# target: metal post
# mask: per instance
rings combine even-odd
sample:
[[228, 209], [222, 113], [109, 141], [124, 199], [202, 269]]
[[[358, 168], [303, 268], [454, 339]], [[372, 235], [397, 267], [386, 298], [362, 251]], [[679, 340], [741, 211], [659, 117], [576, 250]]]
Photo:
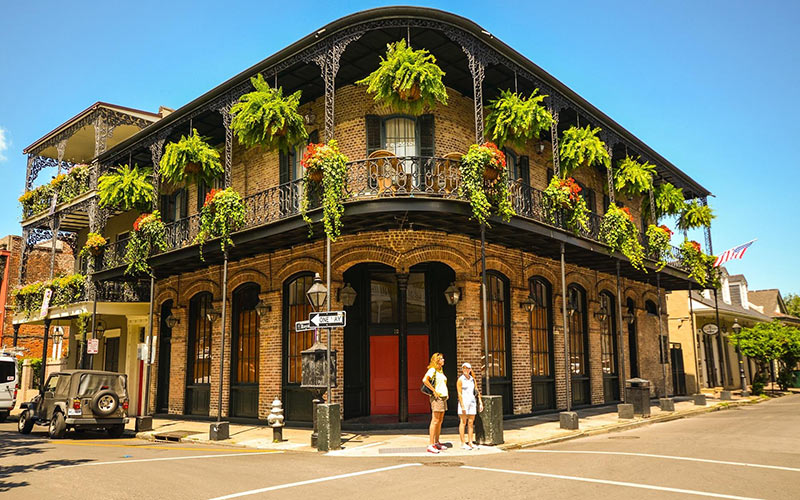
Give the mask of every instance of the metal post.
[[668, 398], [667, 385], [667, 379], [666, 370], [668, 355], [665, 348], [662, 327], [662, 303], [660, 283], [660, 273], [656, 273], [657, 281], [657, 289], [658, 303], [657, 307], [658, 327], [659, 338], [662, 367], [662, 379], [664, 391], [664, 398]]
[[149, 323], [148, 342], [147, 359], [145, 362], [146, 366], [146, 380], [145, 391], [144, 408], [141, 413], [146, 417], [149, 413], [149, 402], [151, 381], [152, 363], [154, 346], [153, 335], [153, 323], [154, 301], [154, 277], [151, 273], [150, 286], [149, 317], [148, 321]]
[[228, 252], [226, 248], [224, 252], [223, 272], [222, 293], [222, 309], [221, 318], [222, 322], [221, 329], [220, 369], [220, 382], [218, 398], [217, 424], [221, 423], [222, 396], [224, 384], [224, 368], [225, 344], [226, 322], [227, 283], [228, 259]]
[[616, 259], [616, 286], [617, 302], [617, 320], [619, 353], [621, 368], [620, 367], [621, 377], [620, 383], [621, 387], [621, 399], [624, 404], [625, 402], [625, 394], [624, 387], [626, 375], [625, 364], [625, 352], [623, 338], [622, 307], [621, 303], [622, 299], [621, 293], [620, 272], [620, 261]]
[[17, 347], [19, 334], [20, 324], [14, 324], [13, 327], [13, 340], [12, 347]]
[[48, 340], [48, 336], [49, 330], [51, 323], [51, 319], [44, 319], [44, 334], [42, 352], [42, 363], [40, 373], [40, 389], [44, 387], [46, 374], [47, 360]]
[[399, 422], [408, 422], [408, 381], [407, 350], [407, 307], [406, 303], [407, 299], [407, 290], [409, 275], [408, 273], [399, 273], [397, 276], [398, 287], [399, 339], [399, 347], [398, 351], [399, 359]]
[[714, 288], [714, 296], [717, 333], [717, 339], [719, 350], [719, 357], [721, 381], [722, 387], [724, 388], [726, 382], [730, 377], [728, 376], [726, 362], [726, 350], [722, 338], [719, 316], [718, 297], [718, 293], [716, 288]]
[[[332, 396], [330, 375], [331, 367], [331, 345], [332, 347], [331, 337], [332, 329], [327, 327], [326, 344], [326, 382], [327, 386], [326, 395], [326, 401], [328, 404], [332, 403]], [[330, 311], [331, 297], [332, 293], [331, 286], [331, 277], [330, 260], [331, 262], [330, 252], [331, 240], [329, 235], [326, 235], [326, 285], [328, 292], [326, 298], [326, 311]]]
[[485, 367], [484, 371], [485, 387], [485, 395], [491, 395], [490, 386], [490, 362], [489, 355], [488, 332], [487, 303], [486, 268], [485, 241], [485, 224], [481, 223], [481, 264], [482, 318], [482, 323], [484, 342]]
[[696, 387], [696, 394], [701, 394], [699, 378], [701, 372], [700, 363], [698, 356], [697, 342], [698, 342], [697, 332], [695, 326], [695, 319], [693, 309], [693, 302], [691, 294], [692, 292], [692, 285], [690, 280], [689, 285], [689, 304], [692, 338], [693, 352], [695, 360], [696, 380], [695, 379]]
[[[92, 327], [91, 332], [91, 336], [93, 339], [96, 330], [97, 316], [97, 293], [95, 292], [93, 300]], [[85, 362], [88, 357], [89, 364], [89, 369], [93, 369], [93, 365], [94, 355], [89, 358], [88, 351], [88, 336], [89, 332], [87, 332], [87, 335], [84, 341], [84, 345], [83, 349], [85, 349], [87, 353], [84, 359], [84, 363], [81, 367], [82, 369], [85, 368]]]
[[562, 241], [560, 246], [561, 264], [562, 305], [562, 311], [564, 338], [565, 371], [566, 385], [566, 408], [567, 412], [571, 411], [571, 369], [569, 355], [569, 330], [567, 308], [567, 295], [565, 274], [565, 246]]
[[736, 349], [738, 358], [739, 370], [740, 374], [741, 392], [742, 397], [750, 396], [747, 390], [747, 386], [744, 368], [744, 363], [741, 351], [738, 348]]

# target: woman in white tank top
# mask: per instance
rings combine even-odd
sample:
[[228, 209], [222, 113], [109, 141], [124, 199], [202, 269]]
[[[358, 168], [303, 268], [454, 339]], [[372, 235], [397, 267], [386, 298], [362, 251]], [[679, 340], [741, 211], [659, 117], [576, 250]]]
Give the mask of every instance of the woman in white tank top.
[[[459, 427], [459, 434], [463, 450], [470, 450], [477, 447], [474, 441], [474, 421], [476, 413], [482, 408], [482, 403], [480, 393], [476, 388], [476, 382], [473, 375], [471, 365], [466, 362], [462, 364], [462, 373], [457, 382], [457, 392], [459, 403], [458, 408], [458, 412], [460, 420]], [[465, 441], [465, 427], [467, 427], [467, 441]]]

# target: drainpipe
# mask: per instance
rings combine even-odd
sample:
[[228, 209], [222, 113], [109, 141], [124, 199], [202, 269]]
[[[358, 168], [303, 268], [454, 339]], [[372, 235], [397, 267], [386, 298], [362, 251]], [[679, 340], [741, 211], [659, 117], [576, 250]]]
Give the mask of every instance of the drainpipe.
[[571, 412], [571, 369], [569, 355], [569, 330], [567, 310], [567, 295], [565, 273], [565, 246], [562, 241], [560, 246], [561, 266], [562, 302], [562, 315], [563, 321], [564, 343], [565, 366], [566, 390], [566, 411]]
[[621, 387], [621, 401], [625, 403], [624, 381], [626, 377], [625, 362], [625, 352], [623, 338], [622, 307], [621, 303], [622, 299], [621, 293], [620, 270], [620, 261], [616, 259], [616, 278], [617, 312], [618, 348], [621, 366], [620, 371], [620, 377], [619, 384]]
[[666, 369], [668, 357], [667, 346], [664, 345], [664, 341], [662, 327], [662, 303], [660, 281], [660, 273], [656, 273], [657, 281], [657, 289], [658, 303], [657, 308], [658, 328], [660, 348], [662, 359], [660, 360], [662, 365], [662, 379], [664, 391], [664, 398], [668, 398], [667, 385], [667, 378]]
[[486, 395], [491, 395], [490, 386], [490, 365], [488, 339], [487, 297], [486, 272], [485, 236], [485, 224], [481, 224], [481, 278], [482, 300], [482, 322], [484, 341], [485, 368], [484, 372], [485, 386], [485, 391]]

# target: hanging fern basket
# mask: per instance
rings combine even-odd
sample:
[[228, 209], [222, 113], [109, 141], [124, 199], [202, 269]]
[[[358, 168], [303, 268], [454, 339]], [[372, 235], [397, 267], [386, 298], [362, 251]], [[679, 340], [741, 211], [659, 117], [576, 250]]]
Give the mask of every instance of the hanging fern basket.
[[415, 84], [409, 89], [404, 89], [402, 88], [398, 89], [398, 97], [402, 100], [408, 102], [413, 102], [419, 100], [421, 97], [421, 90], [419, 84]]
[[483, 175], [484, 179], [491, 182], [496, 181], [499, 177], [501, 173], [500, 169], [490, 165], [487, 165], [483, 171]]
[[194, 175], [198, 174], [201, 170], [201, 167], [199, 163], [195, 162], [188, 162], [184, 167], [184, 173], [187, 175]]
[[308, 174], [308, 179], [313, 182], [318, 183], [322, 181], [323, 177], [323, 172], [321, 168], [319, 169], [309, 169]]

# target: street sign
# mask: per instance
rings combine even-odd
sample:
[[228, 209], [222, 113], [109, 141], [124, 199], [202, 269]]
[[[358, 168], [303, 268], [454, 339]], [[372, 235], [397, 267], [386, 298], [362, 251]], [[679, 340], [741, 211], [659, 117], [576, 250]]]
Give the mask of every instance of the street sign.
[[342, 327], [346, 326], [346, 315], [345, 311], [330, 311], [326, 312], [312, 312], [309, 316], [309, 321], [312, 326], [321, 328]]
[[702, 329], [703, 332], [708, 335], [713, 335], [717, 333], [718, 332], [718, 328], [716, 324], [715, 324], [710, 323], [703, 326]]
[[307, 321], [297, 321], [295, 324], [295, 331], [300, 332], [313, 330], [316, 328], [310, 323], [312, 322], [305, 320]]
[[95, 338], [92, 338], [87, 340], [87, 354], [98, 354], [99, 348], [99, 339]]

